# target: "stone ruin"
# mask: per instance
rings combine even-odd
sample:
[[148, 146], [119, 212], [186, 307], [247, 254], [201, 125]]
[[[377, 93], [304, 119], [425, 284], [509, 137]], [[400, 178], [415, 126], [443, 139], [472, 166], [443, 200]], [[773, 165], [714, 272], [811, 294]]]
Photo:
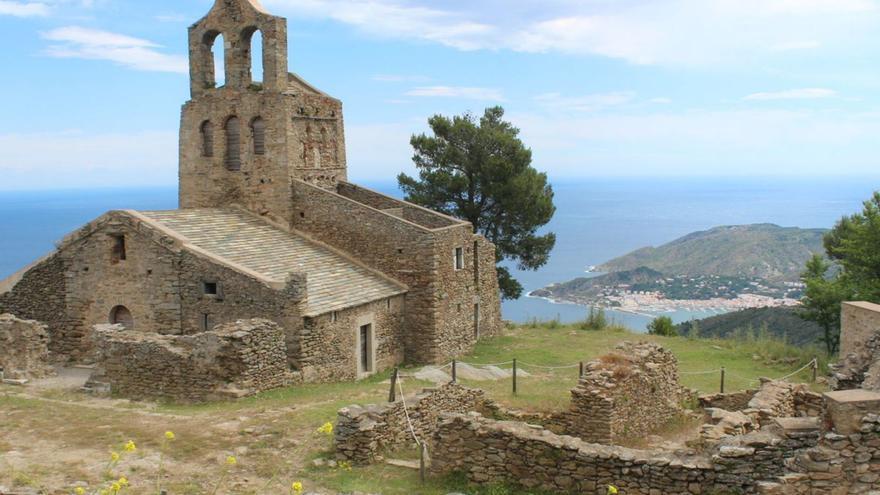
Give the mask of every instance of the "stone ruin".
[[169, 399], [186, 402], [194, 402], [242, 397], [266, 390], [291, 384], [296, 378], [288, 369], [284, 334], [276, 323], [263, 319], [250, 319], [219, 325], [213, 330], [192, 335], [176, 336], [125, 331], [121, 325], [96, 325], [93, 334], [99, 365], [86, 387], [101, 389], [109, 388], [112, 393], [129, 397]]
[[842, 304], [840, 350], [841, 361], [833, 367], [833, 371], [830, 381], [831, 387], [836, 390], [843, 390], [861, 388], [880, 392], [880, 305], [864, 302], [847, 302]]
[[50, 365], [48, 345], [49, 341], [47, 326], [37, 321], [20, 319], [10, 314], [1, 314], [0, 319], [0, 379], [9, 380], [20, 382], [25, 380], [41, 378], [54, 374], [54, 370]]

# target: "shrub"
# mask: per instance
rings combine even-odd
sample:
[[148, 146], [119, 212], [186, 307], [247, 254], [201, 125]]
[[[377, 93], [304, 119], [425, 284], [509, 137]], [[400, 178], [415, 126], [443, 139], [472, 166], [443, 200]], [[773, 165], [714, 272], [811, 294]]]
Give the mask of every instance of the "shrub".
[[672, 320], [669, 316], [661, 316], [654, 319], [648, 326], [649, 334], [653, 335], [669, 337], [674, 337], [678, 335]]
[[579, 328], [583, 330], [605, 330], [609, 325], [608, 320], [604, 309], [600, 307], [595, 307], [591, 306], [585, 320], [581, 321], [578, 325]]

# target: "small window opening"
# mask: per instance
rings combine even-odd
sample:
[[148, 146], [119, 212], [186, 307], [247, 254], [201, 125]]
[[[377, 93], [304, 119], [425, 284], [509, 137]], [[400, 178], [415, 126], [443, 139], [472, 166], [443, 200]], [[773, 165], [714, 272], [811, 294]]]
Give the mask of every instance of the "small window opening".
[[463, 304], [459, 303], [457, 305], [457, 311], [460, 313], [462, 310], [462, 305]]
[[119, 305], [112, 308], [109, 319], [110, 323], [122, 325], [126, 330], [130, 330], [134, 328], [134, 323], [132, 314], [125, 306]]
[[228, 119], [225, 126], [226, 144], [225, 164], [227, 169], [231, 171], [237, 171], [241, 169], [241, 155], [240, 128], [239, 119], [233, 116]]
[[302, 210], [299, 214], [301, 218], [305, 218], [305, 212], [302, 212]]
[[386, 308], [390, 310], [392, 306], [392, 302], [391, 298], [388, 298], [386, 301]]
[[464, 252], [463, 248], [459, 247], [454, 249], [456, 250], [454, 254], [455, 258], [455, 269], [460, 270], [464, 269]]
[[210, 331], [212, 327], [212, 324], [210, 314], [206, 313], [202, 313], [201, 317], [200, 326], [203, 331]]
[[474, 305], [474, 313], [473, 317], [474, 327], [474, 338], [478, 340], [480, 337], [481, 328], [480, 327], [480, 306], [478, 303]]
[[206, 295], [214, 295], [214, 296], [218, 295], [218, 286], [217, 282], [203, 282], [203, 294]]
[[113, 235], [113, 236], [112, 262], [115, 263], [126, 260], [127, 256], [126, 250], [125, 235]]
[[203, 157], [213, 157], [214, 140], [213, 137], [213, 128], [210, 121], [204, 121], [200, 127], [200, 132], [202, 148], [201, 153]]
[[479, 245], [479, 241], [474, 241], [473, 246], [473, 260], [474, 282], [475, 286], [479, 286], [480, 282], [479, 257], [479, 250], [478, 252]]
[[251, 124], [251, 129], [253, 141], [253, 151], [255, 155], [264, 155], [266, 152], [266, 145], [265, 141], [266, 127], [265, 121], [260, 117], [256, 117]]
[[338, 312], [334, 311], [331, 314], [331, 323], [336, 323], [338, 320]]
[[362, 373], [368, 373], [373, 371], [372, 354], [371, 356], [372, 325], [370, 324], [359, 327], [359, 368]]

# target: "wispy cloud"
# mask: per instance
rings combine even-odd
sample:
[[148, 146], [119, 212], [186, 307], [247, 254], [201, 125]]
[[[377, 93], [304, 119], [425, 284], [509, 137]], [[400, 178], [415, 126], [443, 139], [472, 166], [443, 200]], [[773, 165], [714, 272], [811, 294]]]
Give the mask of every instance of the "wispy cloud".
[[751, 94], [744, 97], [743, 100], [752, 101], [787, 100], [798, 99], [819, 99], [836, 97], [838, 94], [835, 90], [824, 88], [802, 88], [800, 89], [795, 89], [772, 92], [760, 92]]
[[633, 92], [627, 91], [621, 91], [617, 92], [599, 93], [579, 96], [564, 96], [557, 92], [543, 94], [539, 95], [534, 98], [540, 105], [555, 110], [569, 110], [581, 112], [592, 112], [601, 110], [606, 108], [619, 106], [633, 101], [637, 95]]
[[37, 2], [24, 2], [4, 0], [0, 0], [0, 15], [8, 15], [18, 17], [32, 17], [47, 16], [50, 12], [50, 8], [48, 4]]
[[46, 51], [48, 55], [61, 58], [78, 58], [111, 61], [136, 70], [181, 73], [188, 73], [188, 64], [185, 56], [163, 53], [157, 50], [161, 46], [150, 41], [116, 33], [75, 26], [69, 26], [56, 29], [42, 34], [43, 39], [57, 43], [49, 46]]
[[384, 74], [379, 74], [372, 76], [372, 80], [379, 82], [397, 83], [406, 82], [417, 83], [430, 81], [430, 77], [419, 75], [406, 75]]
[[770, 47], [771, 51], [784, 52], [819, 48], [822, 44], [817, 41], [789, 41], [787, 42], [783, 42]]
[[649, 103], [665, 105], [666, 104], [670, 104], [672, 103], [672, 99], [667, 97], [655, 97], [655, 98], [648, 99]]
[[498, 89], [493, 88], [473, 87], [439, 86], [426, 86], [412, 89], [406, 92], [406, 96], [419, 97], [440, 97], [457, 98], [490, 101], [505, 101], [502, 92]]
[[154, 17], [157, 21], [168, 23], [180, 23], [185, 22], [189, 19], [186, 15], [177, 13], [170, 14], [161, 14]]

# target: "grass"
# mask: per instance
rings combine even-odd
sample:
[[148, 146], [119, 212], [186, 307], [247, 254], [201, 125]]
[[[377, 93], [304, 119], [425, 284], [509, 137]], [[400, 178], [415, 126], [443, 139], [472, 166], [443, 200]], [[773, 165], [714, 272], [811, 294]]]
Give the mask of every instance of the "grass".
[[[166, 454], [166, 474], [162, 484], [173, 493], [193, 494], [209, 492], [223, 472], [223, 461], [227, 455], [236, 455], [240, 461], [230, 476], [228, 493], [244, 494], [257, 493], [273, 474], [280, 481], [269, 492], [282, 494], [293, 480], [303, 481], [307, 487], [343, 492], [356, 491], [389, 495], [440, 495], [456, 491], [476, 495], [520, 495], [526, 493], [507, 486], [467, 488], [460, 478], [435, 479], [422, 486], [416, 471], [381, 464], [351, 469], [312, 467], [312, 459], [332, 457], [330, 439], [315, 436], [315, 429], [326, 421], [334, 421], [337, 409], [353, 403], [377, 403], [388, 399], [387, 373], [357, 383], [311, 384], [270, 391], [243, 400], [199, 405], [157, 404], [100, 400], [73, 393], [45, 392], [42, 397], [22, 396], [21, 389], [0, 385], [0, 485], [41, 487], [50, 493], [62, 493], [76, 481], [85, 480], [94, 486], [104, 479], [103, 467], [109, 452], [131, 438], [138, 444], [138, 451], [120, 466], [132, 482], [131, 494], [152, 493], [163, 432], [172, 429], [178, 437]], [[598, 331], [582, 329], [585, 325], [564, 325], [557, 321], [506, 328], [502, 335], [481, 342], [473, 352], [460, 360], [469, 363], [497, 363], [517, 358], [521, 368], [532, 375], [518, 378], [518, 395], [512, 395], [510, 380], [461, 382], [481, 388], [505, 406], [527, 410], [560, 410], [568, 407], [570, 390], [578, 380], [577, 363], [603, 356], [624, 340], [643, 340], [657, 342], [674, 352], [684, 373], [719, 369], [723, 365], [728, 371], [727, 390], [744, 389], [760, 376], [782, 377], [812, 359], [813, 351], [759, 338], [725, 341], [634, 335], [614, 325]], [[706, 392], [718, 391], [720, 374], [684, 374], [682, 384]], [[693, 425], [672, 423], [664, 434], [673, 436]], [[407, 380], [403, 386], [411, 393], [429, 384]], [[389, 454], [397, 458], [413, 458], [414, 451]], [[549, 370], [535, 366], [576, 365], [570, 368]], [[1, 454], [13, 450], [20, 452], [15, 459]], [[797, 378], [809, 380], [809, 370]]]

